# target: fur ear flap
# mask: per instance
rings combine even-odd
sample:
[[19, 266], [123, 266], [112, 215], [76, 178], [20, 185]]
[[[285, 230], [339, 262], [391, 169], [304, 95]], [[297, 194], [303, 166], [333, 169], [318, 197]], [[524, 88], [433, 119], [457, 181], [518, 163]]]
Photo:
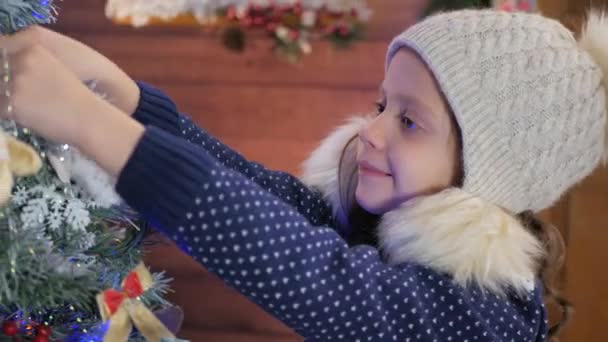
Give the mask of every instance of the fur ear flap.
[[[318, 189], [323, 195], [332, 205], [334, 217], [342, 224], [346, 223], [348, 214], [344, 209], [340, 200], [339, 177], [339, 166], [343, 151], [348, 142], [356, 136], [369, 120], [369, 118], [364, 116], [354, 116], [349, 119], [342, 125], [338, 127], [325, 138], [302, 165], [302, 174], [300, 178], [304, 184], [310, 187]], [[354, 161], [356, 150], [351, 150], [345, 158]]]
[[[597, 10], [593, 10], [589, 12], [587, 20], [581, 32], [581, 36], [579, 42], [579, 46], [583, 49], [588, 52], [601, 69], [603, 74], [603, 79], [602, 83], [606, 93], [607, 105], [608, 106], [608, 18], [605, 13]], [[605, 124], [605, 140], [603, 161], [605, 165], [608, 161], [608, 117]]]
[[414, 198], [404, 203], [396, 210], [386, 213], [383, 217], [378, 230], [381, 248], [387, 255], [389, 264], [397, 264], [409, 262], [427, 266], [440, 272], [452, 275], [455, 282], [465, 287], [474, 284], [495, 294], [505, 294], [507, 288], [519, 294], [529, 293], [534, 286], [537, 264], [544, 252], [540, 243], [519, 221], [504, 210], [458, 188], [450, 188], [435, 194]]

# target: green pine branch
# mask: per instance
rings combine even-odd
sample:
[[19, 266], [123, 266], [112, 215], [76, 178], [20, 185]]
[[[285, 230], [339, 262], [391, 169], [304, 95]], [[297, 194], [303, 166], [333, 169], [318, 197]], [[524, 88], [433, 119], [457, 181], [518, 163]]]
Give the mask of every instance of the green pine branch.
[[11, 34], [23, 28], [37, 24], [46, 24], [54, 21], [55, 8], [53, 4], [53, 0], [0, 0], [0, 34]]

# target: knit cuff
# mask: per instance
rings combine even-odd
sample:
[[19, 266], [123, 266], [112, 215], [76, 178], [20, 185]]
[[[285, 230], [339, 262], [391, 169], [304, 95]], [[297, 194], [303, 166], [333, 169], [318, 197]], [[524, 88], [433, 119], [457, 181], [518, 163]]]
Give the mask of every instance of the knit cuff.
[[178, 119], [179, 115], [175, 104], [168, 96], [158, 89], [148, 84], [138, 81], [137, 84], [140, 90], [140, 98], [136, 109], [132, 117], [139, 122], [146, 126], [150, 125], [158, 127], [173, 134], [179, 135], [179, 128]]
[[210, 178], [210, 169], [218, 163], [203, 150], [190, 143], [154, 126], [148, 126], [118, 178], [116, 191], [126, 202], [130, 206], [138, 212], [156, 228], [175, 229], [179, 219], [183, 218], [185, 210], [192, 205], [199, 184]]

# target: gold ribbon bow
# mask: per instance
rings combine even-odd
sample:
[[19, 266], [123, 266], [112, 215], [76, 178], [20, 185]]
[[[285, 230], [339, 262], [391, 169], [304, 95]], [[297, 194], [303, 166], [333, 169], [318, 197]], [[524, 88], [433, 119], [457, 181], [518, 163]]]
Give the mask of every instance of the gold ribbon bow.
[[122, 290], [109, 289], [97, 295], [97, 300], [101, 315], [104, 322], [109, 321], [109, 325], [104, 337], [103, 342], [118, 342], [127, 341], [134, 325], [143, 336], [150, 342], [160, 342], [164, 339], [169, 341], [176, 338], [165, 326], [139, 299], [144, 292], [151, 287], [153, 283], [153, 279], [149, 271], [142, 262], [137, 267], [132, 270], [125, 278], [122, 283]]
[[37, 152], [29, 145], [20, 141], [1, 130], [0, 131], [0, 205], [8, 203], [14, 182], [14, 176], [20, 177], [35, 174], [42, 167], [42, 162]]

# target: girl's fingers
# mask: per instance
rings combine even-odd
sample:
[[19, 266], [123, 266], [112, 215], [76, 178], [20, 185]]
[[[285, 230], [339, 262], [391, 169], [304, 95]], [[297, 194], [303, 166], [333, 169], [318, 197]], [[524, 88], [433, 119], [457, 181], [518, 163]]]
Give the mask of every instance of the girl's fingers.
[[12, 35], [0, 35], [0, 48], [6, 49], [9, 54], [13, 54], [37, 43], [38, 41], [38, 35], [39, 28], [36, 26], [32, 26], [18, 32]]

